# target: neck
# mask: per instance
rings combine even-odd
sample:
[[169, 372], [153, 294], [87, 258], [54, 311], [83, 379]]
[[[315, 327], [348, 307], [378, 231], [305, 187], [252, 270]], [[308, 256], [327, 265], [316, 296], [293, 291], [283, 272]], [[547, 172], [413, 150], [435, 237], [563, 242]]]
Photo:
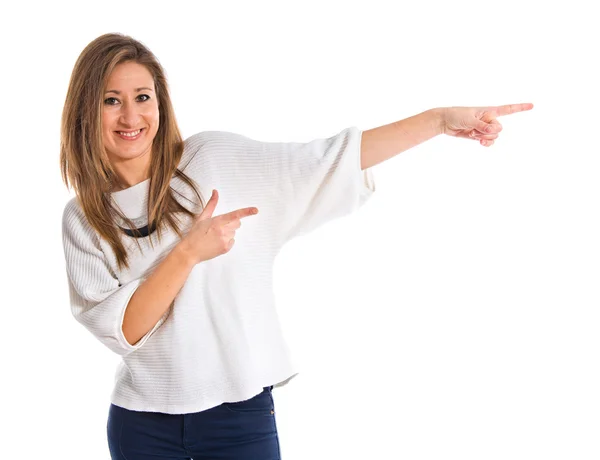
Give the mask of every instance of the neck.
[[109, 152], [109, 159], [111, 159], [113, 170], [115, 175], [111, 189], [111, 192], [114, 192], [126, 189], [138, 184], [148, 179], [150, 175], [151, 149], [151, 145], [148, 150], [141, 155], [135, 158], [125, 160], [110, 158], [111, 156]]

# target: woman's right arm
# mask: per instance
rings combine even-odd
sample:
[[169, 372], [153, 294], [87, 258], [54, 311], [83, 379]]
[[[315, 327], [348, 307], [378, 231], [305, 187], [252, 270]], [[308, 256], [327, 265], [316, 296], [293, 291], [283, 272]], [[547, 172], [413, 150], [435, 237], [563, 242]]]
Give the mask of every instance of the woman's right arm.
[[230, 251], [234, 243], [235, 231], [241, 227], [240, 219], [257, 214], [258, 209], [252, 207], [239, 209], [213, 218], [213, 213], [217, 205], [219, 197], [218, 193], [215, 189], [204, 210], [196, 217], [193, 225], [188, 233], [157, 266], [148, 278], [142, 282], [132, 296], [125, 310], [122, 328], [123, 335], [130, 345], [134, 345], [154, 327], [165, 313], [184, 284], [194, 266], [199, 263], [217, 257]]
[[183, 286], [195, 264], [183, 245], [179, 242], [155, 268], [148, 278], [140, 284], [130, 299], [125, 311], [122, 326], [122, 331], [128, 343], [134, 345], [149, 331], [151, 330], [168, 309]]
[[65, 207], [63, 214], [63, 240], [70, 302], [72, 315], [107, 347], [121, 356], [125, 356], [141, 347], [167, 319], [169, 308], [195, 265], [226, 253], [233, 247], [235, 232], [241, 225], [240, 219], [258, 213], [257, 208], [245, 208], [212, 218], [218, 197], [216, 190], [205, 208], [195, 220], [189, 231], [154, 268], [147, 277], [140, 277], [121, 283], [110, 267], [102, 249], [97, 235], [87, 222], [84, 214], [73, 198]]

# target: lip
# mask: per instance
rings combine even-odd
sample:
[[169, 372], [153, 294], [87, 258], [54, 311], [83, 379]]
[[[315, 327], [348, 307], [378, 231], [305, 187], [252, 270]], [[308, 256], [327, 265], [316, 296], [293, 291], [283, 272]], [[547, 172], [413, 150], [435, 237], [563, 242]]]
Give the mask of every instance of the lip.
[[[131, 141], [135, 140], [141, 137], [141, 136], [144, 132], [145, 128], [138, 128], [138, 129], [130, 130], [123, 130], [115, 131], [115, 134], [119, 136], [120, 138], [124, 140]], [[133, 137], [128, 137], [120, 135], [120, 132], [130, 133], [138, 130], [139, 129], [140, 130], [139, 134]]]

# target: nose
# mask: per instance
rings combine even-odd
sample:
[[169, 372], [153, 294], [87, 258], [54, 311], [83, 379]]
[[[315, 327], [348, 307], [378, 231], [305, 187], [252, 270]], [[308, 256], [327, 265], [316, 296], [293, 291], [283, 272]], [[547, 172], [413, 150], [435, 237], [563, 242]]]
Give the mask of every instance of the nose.
[[120, 124], [128, 128], [134, 128], [138, 126], [139, 118], [139, 107], [133, 102], [125, 101], [121, 108], [120, 120]]

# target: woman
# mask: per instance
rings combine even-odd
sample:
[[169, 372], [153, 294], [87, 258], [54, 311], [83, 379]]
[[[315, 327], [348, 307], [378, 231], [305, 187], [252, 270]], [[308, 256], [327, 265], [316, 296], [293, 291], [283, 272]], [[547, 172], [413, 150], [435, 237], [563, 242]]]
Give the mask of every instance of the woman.
[[[363, 132], [352, 126], [331, 137], [304, 143], [261, 142], [233, 133], [217, 131], [200, 132], [182, 141], [171, 102], [164, 71], [154, 56], [142, 43], [122, 34], [105, 34], [92, 41], [80, 54], [71, 77], [62, 117], [60, 162], [63, 179], [77, 194], [65, 206], [63, 216], [63, 242], [72, 313], [99, 341], [123, 358], [116, 372], [107, 425], [108, 443], [112, 459], [170, 458], [277, 459], [281, 458], [271, 389], [287, 384], [296, 374], [282, 335], [272, 295], [272, 269], [275, 256], [287, 241], [358, 209], [376, 191], [371, 167], [439, 134], [470, 138], [491, 146], [502, 128], [496, 117], [533, 108], [532, 103], [483, 108], [454, 107], [433, 109], [394, 123]], [[214, 215], [217, 204], [229, 212]]]

